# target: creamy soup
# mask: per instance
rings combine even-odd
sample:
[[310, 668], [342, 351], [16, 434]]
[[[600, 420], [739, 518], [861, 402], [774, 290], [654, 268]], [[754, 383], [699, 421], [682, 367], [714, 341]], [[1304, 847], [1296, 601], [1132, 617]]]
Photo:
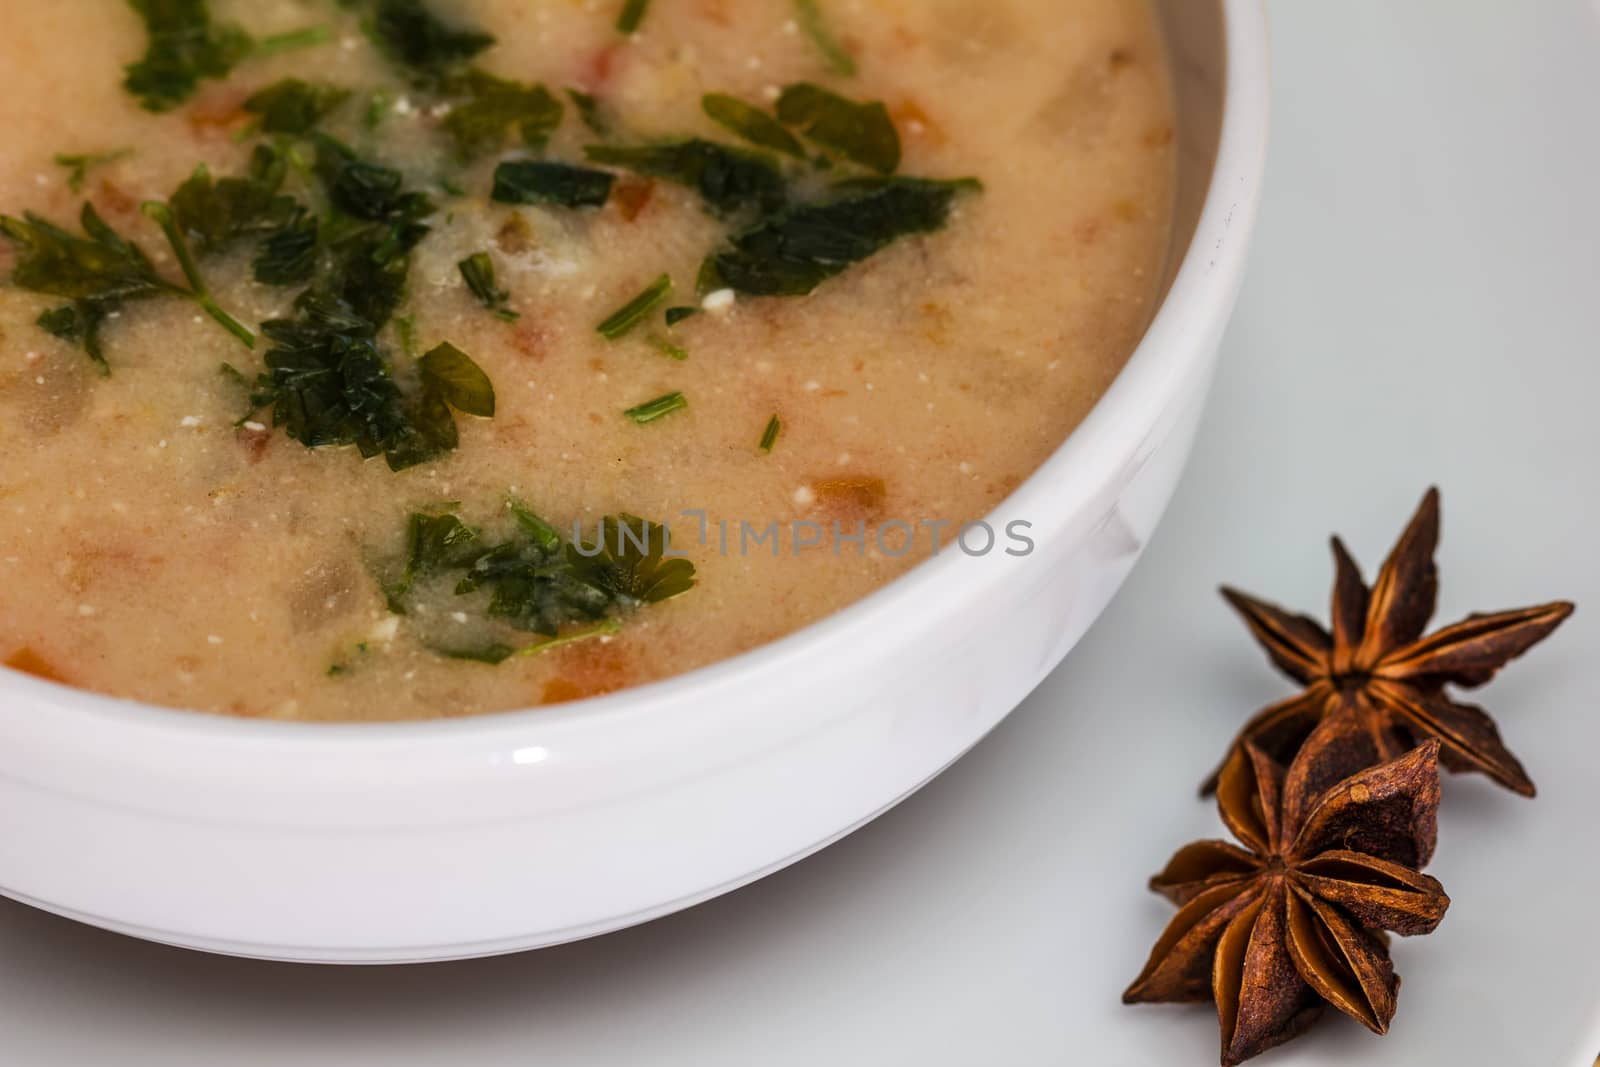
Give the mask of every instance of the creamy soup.
[[[1170, 88], [1156, 20], [1142, 0], [144, 0], [13, 0], [0, 41], [0, 70], [31, 91], [1, 94], [0, 391], [0, 658], [10, 667], [119, 697], [239, 716], [310, 720], [391, 720], [463, 715], [570, 701], [677, 674], [758, 646], [830, 614], [901, 573], [990, 511], [1055, 449], [1109, 386], [1153, 311], [1166, 249], [1174, 172]], [[1026, 530], [996, 530], [992, 551], [1026, 550]]]

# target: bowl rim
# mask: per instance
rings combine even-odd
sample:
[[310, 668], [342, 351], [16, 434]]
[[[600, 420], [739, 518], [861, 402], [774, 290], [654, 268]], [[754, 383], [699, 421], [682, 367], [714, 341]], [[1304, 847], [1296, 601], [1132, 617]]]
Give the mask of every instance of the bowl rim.
[[[1246, 236], [1253, 225], [1266, 154], [1269, 72], [1265, 0], [1219, 0], [1224, 58], [1223, 100], [1216, 158], [1199, 219], [1164, 298], [1128, 360], [1087, 416], [1023, 482], [985, 517], [1000, 529], [1007, 513], [1048, 514], [1062, 526], [1104, 476], [1104, 458], [1132, 452], [1152, 421], [1135, 413], [1166, 410], [1184, 381], [1183, 366], [1199, 357], [1186, 339], [1220, 327], [1231, 311], [1231, 296], [1248, 250]], [[607, 728], [689, 694], [776, 673], [781, 664], [816, 656], [825, 645], [856, 640], [935, 587], [983, 586], [971, 578], [986, 562], [946, 550], [822, 619], [752, 649], [673, 677], [574, 702], [459, 717], [373, 722], [315, 722], [244, 718], [145, 703], [70, 686], [9, 669], [0, 670], [0, 694], [59, 716], [75, 716], [96, 729], [181, 734], [189, 740], [359, 750], [465, 740], [525, 744], [543, 734]], [[0, 716], [11, 709], [14, 701], [0, 699]]]

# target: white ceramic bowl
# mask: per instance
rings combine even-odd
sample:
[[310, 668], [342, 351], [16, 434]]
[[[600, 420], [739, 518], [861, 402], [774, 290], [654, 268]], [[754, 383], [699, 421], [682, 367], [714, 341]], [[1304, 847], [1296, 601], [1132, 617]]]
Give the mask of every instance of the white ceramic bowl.
[[943, 555], [843, 612], [777, 643], [677, 679], [566, 707], [426, 724], [324, 726], [238, 721], [121, 702], [0, 670], [0, 892], [51, 911], [152, 940], [240, 955], [304, 961], [372, 962], [438, 960], [526, 949], [605, 932], [676, 910], [746, 883], [818, 849], [906, 797], [977, 742], [1056, 665], [1110, 600], [1157, 523], [1187, 457], [1244, 264], [1265, 152], [1267, 71], [1262, 0], [1162, 0], [1180, 89], [1181, 207], [1169, 291], [1138, 352], [1088, 419], [991, 521], [1029, 520], [1038, 549], [1028, 557]]

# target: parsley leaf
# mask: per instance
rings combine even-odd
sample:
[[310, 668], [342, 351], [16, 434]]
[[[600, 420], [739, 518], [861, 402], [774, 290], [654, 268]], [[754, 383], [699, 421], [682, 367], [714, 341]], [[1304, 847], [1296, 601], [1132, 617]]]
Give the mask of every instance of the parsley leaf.
[[86, 180], [89, 171], [127, 157], [133, 154], [133, 148], [125, 148], [101, 153], [70, 154], [58, 153], [53, 158], [54, 163], [68, 169], [67, 184], [72, 193], [80, 193]]
[[102, 220], [91, 203], [84, 203], [79, 220], [86, 236], [76, 236], [29, 212], [22, 220], [0, 215], [0, 230], [20, 247], [19, 257], [13, 273], [13, 283], [26, 290], [76, 300], [108, 304], [167, 293], [182, 293], [180, 288], [162, 279], [138, 244], [123, 239]]
[[476, 29], [449, 25], [434, 14], [423, 0], [378, 0], [369, 31], [379, 47], [392, 61], [409, 68], [426, 79], [442, 75], [451, 68], [469, 60], [494, 44], [495, 37]]
[[429, 231], [422, 221], [437, 209], [427, 194], [404, 190], [404, 176], [398, 170], [362, 159], [335, 138], [319, 133], [313, 136], [317, 150], [315, 170], [325, 187], [330, 200], [336, 208], [355, 219], [384, 223], [397, 229], [397, 238], [412, 246]]
[[575, 88], [567, 88], [566, 92], [582, 122], [589, 131], [600, 137], [610, 136], [612, 126], [607, 120], [602, 110], [602, 106], [595, 96]]
[[729, 249], [713, 254], [702, 268], [701, 287], [728, 288], [751, 296], [806, 295], [826, 281], [905, 236], [935, 232], [946, 225], [954, 198], [962, 191], [982, 189], [976, 180], [938, 181], [910, 178], [893, 178], [844, 183], [835, 189], [845, 195], [830, 202], [800, 206], [771, 217], [731, 239]]
[[264, 284], [285, 285], [302, 284], [311, 280], [317, 265], [319, 226], [318, 219], [303, 208], [297, 207], [291, 219], [264, 238], [252, 263], [254, 279]]
[[668, 555], [670, 535], [665, 526], [628, 514], [619, 514], [601, 520], [598, 542], [582, 544], [581, 550], [568, 550], [582, 574], [614, 599], [632, 605], [660, 603], [688, 592], [695, 584], [695, 567], [687, 558]]
[[384, 453], [391, 469], [400, 471], [437, 457], [457, 447], [458, 435], [451, 409], [485, 417], [494, 415], [495, 399], [491, 382], [470, 358], [452, 345], [442, 344], [418, 361], [420, 388], [409, 398], [397, 384], [376, 341], [376, 327], [347, 302], [312, 289], [297, 300], [297, 318], [263, 323], [263, 331], [276, 345], [264, 356], [268, 372], [259, 377], [252, 404], [273, 407], [273, 424], [308, 447], [354, 445], [366, 459]]
[[204, 163], [174, 192], [168, 203], [175, 221], [200, 254], [219, 251], [238, 238], [268, 234], [292, 223], [298, 206], [292, 197], [279, 195], [287, 167], [280, 155], [264, 144], [255, 149], [247, 176], [213, 180]]
[[332, 85], [310, 83], [297, 78], [287, 78], [256, 92], [244, 101], [244, 110], [260, 117], [260, 130], [269, 134], [303, 135], [312, 129], [351, 95], [350, 90]]
[[724, 94], [709, 94], [703, 97], [702, 106], [707, 116], [750, 143], [794, 157], [805, 159], [804, 148], [782, 123], [764, 111], [735, 97]]
[[73, 304], [47, 310], [39, 315], [35, 323], [46, 332], [68, 343], [81, 346], [103, 376], [109, 376], [109, 365], [104, 355], [99, 334], [100, 328], [108, 312], [106, 304], [90, 301], [80, 301]]
[[0, 215], [0, 230], [21, 248], [12, 279], [16, 286], [35, 292], [67, 298], [73, 302], [71, 308], [58, 308], [40, 317], [39, 325], [55, 336], [83, 344], [87, 353], [104, 371], [106, 364], [99, 340], [99, 326], [124, 301], [171, 294], [191, 299], [244, 343], [253, 344], [253, 335], [216, 304], [205, 287], [181, 232], [166, 204], [144, 204], [145, 213], [160, 223], [191, 284], [190, 290], [164, 280], [138, 245], [119, 236], [86, 201], [79, 217], [85, 236], [76, 236], [29, 212], [22, 220]]
[[493, 259], [488, 252], [480, 251], [459, 262], [458, 268], [467, 286], [483, 305], [505, 321], [513, 321], [520, 317], [518, 313], [508, 307], [510, 293], [497, 286]]
[[483, 418], [493, 418], [496, 408], [496, 398], [492, 382], [477, 364], [456, 346], [445, 341], [426, 353], [419, 361], [419, 370], [424, 390], [435, 392], [443, 401], [462, 413]]
[[[517, 655], [536, 655], [567, 643], [618, 632], [623, 615], [686, 593], [695, 586], [695, 566], [685, 558], [669, 554], [667, 528], [631, 515], [606, 516], [600, 523], [599, 541], [577, 545], [565, 543], [557, 530], [517, 500], [506, 505], [515, 523], [505, 540], [495, 541], [449, 512], [418, 512], [408, 518], [403, 564], [397, 579], [384, 587], [391, 611], [410, 616], [424, 646], [447, 657], [497, 664]], [[479, 617], [463, 632], [458, 621], [440, 624], [443, 613], [412, 611], [425, 598], [437, 608], [442, 593], [445, 606], [459, 605]], [[520, 645], [516, 633], [540, 634], [547, 640]], [[469, 613], [450, 611], [456, 620]]]
[[682, 142], [647, 146], [590, 146], [584, 149], [589, 160], [685, 185], [698, 191], [714, 213], [726, 216], [752, 209], [764, 215], [779, 210], [787, 200], [783, 179], [775, 161], [769, 155], [736, 149], [699, 139]]
[[797, 21], [819, 50], [829, 66], [835, 73], [845, 76], [854, 76], [857, 72], [857, 66], [853, 58], [833, 34], [821, 9], [820, 0], [795, 0]]
[[550, 132], [558, 126], [563, 116], [563, 106], [543, 85], [528, 85], [500, 78], [478, 69], [472, 69], [447, 81], [444, 90], [454, 102], [442, 125], [454, 140], [458, 156], [465, 161], [505, 148], [509, 134], [515, 134], [522, 144], [535, 149], [543, 146]]
[[799, 128], [803, 135], [852, 161], [884, 174], [893, 174], [901, 163], [901, 145], [898, 133], [886, 108], [881, 102], [857, 103], [814, 84], [804, 83], [785, 88], [777, 103], [778, 117], [784, 124]]
[[149, 39], [146, 56], [126, 68], [124, 86], [147, 110], [158, 112], [170, 110], [191, 96], [202, 79], [225, 77], [251, 49], [251, 40], [238, 26], [213, 24], [206, 0], [128, 0], [145, 24]]
[[526, 160], [502, 162], [495, 170], [492, 199], [498, 202], [514, 204], [550, 204], [570, 208], [603, 206], [609, 198], [616, 178], [607, 172], [553, 162]]
[[649, 8], [649, 0], [626, 0], [616, 24], [617, 31], [625, 35], [631, 35], [637, 32]]
[[125, 68], [124, 86], [150, 112], [169, 111], [191, 97], [201, 80], [225, 78], [240, 61], [252, 55], [263, 56], [325, 43], [332, 39], [326, 26], [313, 26], [256, 41], [236, 25], [213, 23], [207, 0], [127, 0], [145, 24], [148, 40], [146, 55]]

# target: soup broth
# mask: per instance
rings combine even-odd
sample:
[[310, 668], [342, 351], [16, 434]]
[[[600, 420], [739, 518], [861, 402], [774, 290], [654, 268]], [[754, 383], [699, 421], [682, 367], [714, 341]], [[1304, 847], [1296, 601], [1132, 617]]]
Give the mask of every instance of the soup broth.
[[[167, 25], [118, 0], [8, 4], [0, 66], [23, 91], [0, 96], [0, 212], [0, 487], [0, 657], [9, 666], [117, 697], [239, 716], [308, 720], [392, 720], [464, 715], [568, 701], [682, 673], [760, 645], [837, 611], [951, 542], [960, 523], [984, 517], [1066, 438], [1119, 371], [1153, 310], [1166, 252], [1174, 165], [1170, 85], [1154, 14], [1138, 0], [654, 0], [635, 13], [607, 0], [171, 2]], [[174, 29], [197, 30], [202, 45], [172, 46]]]

